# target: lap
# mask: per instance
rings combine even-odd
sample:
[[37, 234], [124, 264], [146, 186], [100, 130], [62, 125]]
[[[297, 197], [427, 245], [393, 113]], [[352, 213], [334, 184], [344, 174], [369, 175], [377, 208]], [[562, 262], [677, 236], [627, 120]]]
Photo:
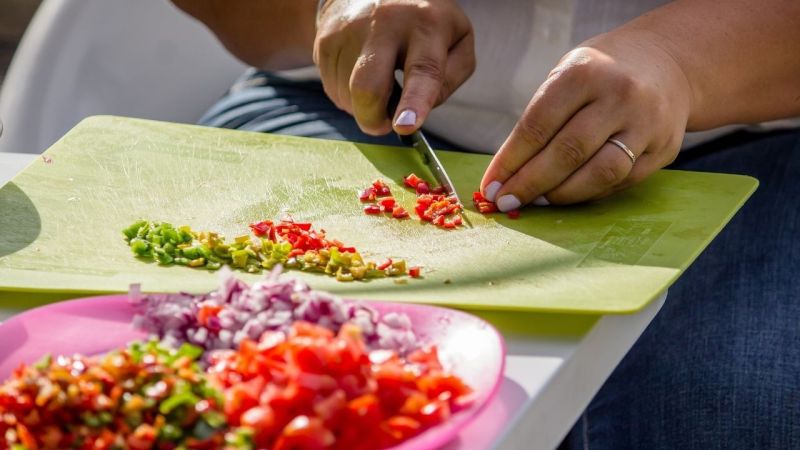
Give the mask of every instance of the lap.
[[672, 168], [745, 174], [758, 178], [761, 186], [722, 232], [670, 290], [665, 305], [592, 402], [567, 441], [577, 448], [792, 448], [800, 445], [800, 279], [795, 273], [800, 250], [800, 131], [758, 136], [738, 134], [682, 155]]
[[[208, 126], [287, 135], [337, 140], [342, 140], [383, 145], [401, 145], [397, 137], [392, 134], [384, 136], [373, 136], [363, 133], [350, 115], [336, 107], [325, 95], [321, 83], [316, 80], [299, 81], [286, 79], [276, 75], [251, 69], [242, 76], [225, 96], [221, 99], [200, 119], [199, 124]], [[434, 147], [444, 149], [456, 149], [452, 144], [428, 132], [428, 139]]]

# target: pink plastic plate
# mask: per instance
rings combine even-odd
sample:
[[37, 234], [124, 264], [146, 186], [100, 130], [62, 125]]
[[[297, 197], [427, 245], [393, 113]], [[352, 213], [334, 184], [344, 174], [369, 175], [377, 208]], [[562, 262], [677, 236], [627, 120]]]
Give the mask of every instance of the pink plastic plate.
[[[134, 329], [131, 324], [134, 312], [125, 295], [83, 298], [58, 303], [31, 310], [14, 317], [0, 325], [0, 379], [6, 379], [21, 362], [34, 363], [47, 354], [99, 354], [125, 345], [133, 340], [146, 338], [146, 334]], [[475, 390], [476, 396], [472, 406], [456, 414], [447, 422], [393, 448], [392, 450], [434, 450], [451, 441], [476, 415], [496, 393], [503, 378], [505, 347], [502, 337], [491, 325], [476, 317], [460, 311], [421, 305], [367, 302], [382, 314], [392, 312], [405, 313], [411, 318], [415, 333], [426, 342], [437, 345], [443, 365], [463, 379]]]

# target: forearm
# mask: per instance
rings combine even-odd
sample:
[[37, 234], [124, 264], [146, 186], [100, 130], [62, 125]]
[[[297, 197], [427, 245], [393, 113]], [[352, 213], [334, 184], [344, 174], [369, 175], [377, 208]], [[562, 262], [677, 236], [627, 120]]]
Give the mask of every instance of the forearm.
[[620, 28], [619, 32], [629, 32], [651, 34], [655, 42], [671, 55], [682, 69], [691, 88], [692, 96], [688, 130], [701, 130], [732, 123], [751, 123], [800, 115], [800, 5], [796, 0], [678, 0], [641, 17]]
[[315, 20], [317, 0], [172, 0], [174, 4], [206, 25], [232, 54], [247, 64], [266, 70], [279, 70], [299, 67], [312, 64], [312, 52], [315, 33]]

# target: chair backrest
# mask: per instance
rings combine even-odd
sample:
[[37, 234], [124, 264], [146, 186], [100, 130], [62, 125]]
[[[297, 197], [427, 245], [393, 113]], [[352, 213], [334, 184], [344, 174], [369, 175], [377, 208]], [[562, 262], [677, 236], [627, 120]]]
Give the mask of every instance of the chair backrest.
[[0, 151], [40, 153], [82, 119], [90, 115], [111, 114], [190, 123], [196, 121], [244, 69], [244, 65], [229, 55], [206, 28], [178, 10], [167, 0], [46, 0], [39, 9], [25, 34], [15, 55], [0, 94], [0, 117], [6, 126], [0, 141]]

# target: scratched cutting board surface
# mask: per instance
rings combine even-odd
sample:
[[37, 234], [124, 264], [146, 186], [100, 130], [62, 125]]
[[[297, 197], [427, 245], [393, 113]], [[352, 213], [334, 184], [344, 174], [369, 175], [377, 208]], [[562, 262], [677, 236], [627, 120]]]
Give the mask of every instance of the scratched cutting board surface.
[[[391, 279], [343, 283], [322, 275], [297, 273], [316, 288], [329, 290], [350, 298], [434, 303], [466, 308], [595, 313], [624, 313], [637, 311], [667, 288], [715, 236], [757, 186], [757, 180], [741, 176], [661, 170], [642, 185], [605, 201], [574, 207], [526, 208], [518, 220], [466, 211], [473, 226], [448, 232], [412, 219], [402, 221], [364, 215], [356, 192], [378, 177], [388, 181], [400, 203], [412, 211], [415, 195], [400, 186], [403, 174], [427, 174], [411, 149], [280, 136], [106, 116], [85, 119], [0, 191], [0, 298], [64, 298], [82, 294], [126, 291], [130, 283], [141, 283], [144, 291], [209, 291], [218, 283], [214, 273], [182, 267], [164, 267], [134, 259], [120, 232], [137, 219], [165, 221], [199, 230], [221, 231], [229, 238], [246, 233], [248, 223], [290, 215], [299, 221], [310, 221], [371, 259], [400, 258], [424, 267], [424, 278], [397, 284]], [[459, 192], [468, 201], [489, 160], [489, 156], [443, 152], [441, 157]], [[252, 282], [259, 276], [242, 274]]]

